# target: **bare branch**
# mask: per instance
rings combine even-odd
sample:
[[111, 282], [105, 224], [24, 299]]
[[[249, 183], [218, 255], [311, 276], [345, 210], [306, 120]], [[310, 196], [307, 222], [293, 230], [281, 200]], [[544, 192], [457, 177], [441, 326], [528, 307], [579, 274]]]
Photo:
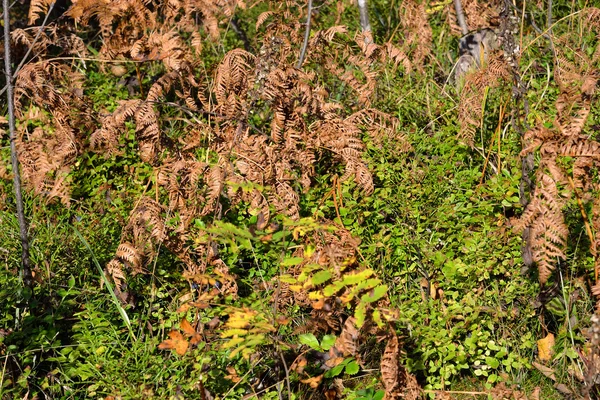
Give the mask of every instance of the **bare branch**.
[[468, 27], [466, 23], [465, 17], [462, 5], [461, 0], [454, 0], [454, 4], [457, 17], [457, 21], [461, 29], [463, 35], [465, 35], [469, 33], [469, 31]]
[[[50, 4], [47, 14], [44, 19], [42, 24], [39, 28], [37, 33], [27, 52], [15, 70], [13, 75], [11, 78], [11, 82], [18, 73], [26, 61], [33, 48], [35, 44], [38, 40], [41, 34], [42, 33], [47, 22], [50, 14], [52, 10], [56, 3], [54, 2]], [[0, 96], [7, 90], [8, 84], [0, 90]], [[6, 32], [5, 35], [6, 37]]]
[[310, 35], [311, 23], [311, 16], [313, 7], [312, 4], [312, 0], [308, 0], [307, 20], [306, 23], [304, 41], [302, 46], [300, 56], [296, 68], [300, 69], [301, 68], [305, 58], [309, 39]]
[[[369, 17], [367, 0], [358, 0], [358, 4], [360, 19], [361, 28], [363, 33], [367, 33], [367, 32], [371, 33], [371, 27]], [[371, 38], [368, 40], [372, 40], [372, 35], [365, 35], [365, 38]]]
[[8, 117], [10, 137], [11, 158], [14, 180], [13, 182], [16, 200], [17, 214], [20, 230], [20, 235], [22, 247], [22, 278], [24, 283], [27, 287], [31, 287], [32, 283], [32, 277], [29, 254], [29, 246], [27, 233], [28, 229], [24, 213], [23, 201], [22, 197], [18, 155], [16, 147], [16, 134], [13, 98], [13, 89], [11, 65], [10, 39], [10, 14], [8, 0], [3, 0], [4, 16], [4, 30], [5, 70], [7, 85], [7, 95]]

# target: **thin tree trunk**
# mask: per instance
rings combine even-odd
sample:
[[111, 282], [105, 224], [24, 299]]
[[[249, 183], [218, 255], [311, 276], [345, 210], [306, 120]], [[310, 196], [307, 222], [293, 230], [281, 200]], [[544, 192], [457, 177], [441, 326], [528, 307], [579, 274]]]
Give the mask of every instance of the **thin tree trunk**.
[[27, 222], [25, 218], [22, 196], [18, 156], [16, 146], [16, 135], [13, 98], [13, 79], [11, 67], [10, 38], [10, 26], [9, 7], [8, 0], [3, 0], [4, 28], [5, 71], [7, 87], [7, 94], [8, 116], [10, 139], [11, 159], [14, 179], [13, 181], [16, 203], [22, 249], [22, 269], [21, 273], [24, 284], [29, 287], [32, 285], [32, 275], [29, 254], [28, 232]]
[[360, 23], [363, 33], [370, 32], [371, 32], [371, 28], [368, 10], [368, 7], [367, 0], [358, 0], [358, 4], [360, 19]]
[[547, 28], [549, 35], [552, 35], [553, 13], [552, 10], [553, 5], [553, 1], [552, 0], [548, 0], [547, 19]]
[[300, 56], [296, 68], [300, 69], [301, 68], [305, 58], [309, 40], [310, 36], [311, 22], [311, 18], [313, 6], [312, 5], [312, 0], [308, 0], [307, 18], [306, 23], [304, 41], [302, 46]]
[[463, 35], [465, 35], [469, 33], [469, 31], [468, 27], [466, 23], [464, 12], [462, 5], [461, 0], [454, 0], [454, 4], [457, 17], [457, 21], [461, 29]]

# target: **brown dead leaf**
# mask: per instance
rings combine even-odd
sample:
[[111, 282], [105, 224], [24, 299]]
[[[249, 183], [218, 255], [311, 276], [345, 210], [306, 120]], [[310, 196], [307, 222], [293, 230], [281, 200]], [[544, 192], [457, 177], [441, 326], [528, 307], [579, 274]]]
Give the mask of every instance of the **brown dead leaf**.
[[546, 337], [541, 339], [537, 341], [538, 351], [538, 355], [539, 359], [543, 362], [550, 361], [554, 353], [553, 347], [555, 343], [555, 338], [552, 333], [548, 333]]
[[290, 370], [294, 371], [299, 374], [302, 374], [304, 371], [304, 369], [308, 363], [307, 359], [303, 355], [299, 355], [296, 359], [292, 364], [290, 368]]
[[187, 303], [191, 306], [201, 309], [205, 309], [209, 307], [210, 306], [209, 303], [201, 301], [195, 301], [197, 302], [193, 302]]
[[184, 304], [183, 304], [177, 308], [176, 312], [181, 313], [187, 312], [191, 307], [192, 305], [190, 303], [186, 303]]
[[382, 382], [386, 391], [386, 398], [393, 398], [393, 395], [396, 390], [399, 383], [398, 380], [399, 366], [398, 362], [399, 352], [399, 344], [397, 336], [393, 331], [387, 343], [387, 344], [381, 360], [380, 368], [382, 377]]
[[532, 361], [532, 365], [545, 376], [549, 378], [554, 381], [556, 381], [556, 378], [554, 369], [545, 366], [541, 364], [534, 361], [533, 363]]
[[206, 326], [209, 330], [213, 330], [218, 327], [221, 322], [219, 318], [218, 317], [214, 317], [212, 320], [207, 323], [206, 322]]
[[[344, 361], [344, 357], [339, 357], [333, 356], [331, 357], [325, 361], [324, 365], [329, 368], [332, 368], [340, 364]], [[334, 350], [332, 349], [334, 348], [330, 349], [330, 350]], [[331, 355], [331, 351], [330, 352]]]
[[529, 400], [526, 395], [522, 392], [511, 387], [507, 386], [507, 383], [501, 382], [493, 388], [490, 393], [493, 400]]
[[335, 348], [340, 352], [345, 355], [356, 355], [358, 346], [358, 340], [360, 333], [356, 325], [356, 321], [354, 317], [350, 317], [345, 320], [344, 326], [340, 335], [337, 339], [335, 344]]
[[308, 384], [311, 388], [316, 389], [319, 385], [323, 378], [323, 374], [318, 376], [302, 380], [300, 381], [303, 383]]
[[554, 388], [562, 394], [566, 395], [570, 395], [574, 393], [565, 385], [563, 384], [556, 384], [555, 383]]
[[234, 367], [230, 366], [229, 365], [226, 369], [228, 373], [229, 374], [225, 376], [225, 379], [227, 379], [235, 383], [239, 382], [241, 379], [237, 373], [237, 372]]
[[169, 333], [170, 339], [166, 339], [166, 340], [159, 344], [158, 348], [162, 350], [167, 349], [175, 350], [176, 353], [181, 356], [185, 354], [187, 350], [189, 345], [187, 341], [181, 333], [176, 331], [172, 331]]

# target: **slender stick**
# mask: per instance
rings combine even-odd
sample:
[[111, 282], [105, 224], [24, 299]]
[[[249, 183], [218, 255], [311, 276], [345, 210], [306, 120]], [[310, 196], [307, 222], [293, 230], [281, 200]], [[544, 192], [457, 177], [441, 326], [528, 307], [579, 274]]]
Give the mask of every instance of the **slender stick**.
[[299, 59], [296, 68], [300, 69], [301, 68], [305, 58], [309, 39], [310, 35], [311, 24], [312, 4], [312, 0], [308, 0], [308, 4], [307, 17], [305, 31], [304, 41], [302, 47]]
[[462, 5], [461, 0], [454, 0], [454, 4], [457, 17], [457, 21], [461, 29], [463, 35], [465, 35], [469, 33], [469, 31], [468, 27], [466, 23], [465, 17]]
[[552, 0], [548, 0], [547, 19], [547, 28], [549, 32], [550, 35], [552, 35], [553, 14], [552, 10], [553, 2]]
[[365, 40], [369, 40], [372, 41], [371, 34], [371, 28], [368, 10], [367, 0], [358, 0], [358, 5], [360, 18], [360, 22], [362, 30], [362, 32], [366, 34], [368, 32], [368, 36], [365, 34]]
[[[48, 11], [44, 19], [42, 25], [38, 29], [37, 33], [27, 52], [19, 64], [15, 69], [14, 76], [16, 76], [26, 61], [33, 49], [35, 44], [38, 40], [40, 36], [44, 29], [50, 15], [55, 5], [55, 1], [49, 5]], [[6, 86], [0, 90], [0, 95], [3, 94], [7, 87]]]
[[27, 52], [15, 70], [14, 73], [15, 77], [20, 70], [26, 61], [33, 49], [35, 44], [38, 40], [46, 25], [49, 17], [55, 5], [55, 2], [52, 2], [49, 7], [46, 15], [41, 25], [38, 29], [37, 33]]
[[8, 116], [10, 139], [11, 159], [14, 179], [13, 182], [16, 201], [17, 214], [20, 230], [20, 236], [22, 248], [22, 278], [24, 283], [27, 287], [31, 287], [32, 283], [32, 277], [29, 254], [29, 246], [27, 233], [28, 229], [24, 213], [18, 157], [16, 146], [16, 135], [13, 96], [13, 89], [11, 65], [10, 40], [10, 26], [9, 7], [8, 0], [3, 0], [4, 18], [4, 37], [5, 71], [7, 86], [7, 94]]

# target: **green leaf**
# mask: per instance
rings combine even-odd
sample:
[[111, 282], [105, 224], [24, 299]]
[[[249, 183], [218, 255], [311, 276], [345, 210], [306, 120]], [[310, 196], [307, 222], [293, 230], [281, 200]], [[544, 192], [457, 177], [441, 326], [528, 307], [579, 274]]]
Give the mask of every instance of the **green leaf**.
[[359, 283], [364, 280], [365, 280], [375, 273], [372, 269], [367, 269], [360, 272], [356, 273], [355, 274], [351, 273], [344, 275], [343, 281], [344, 285], [354, 285]]
[[387, 285], [383, 285], [375, 287], [370, 293], [369, 293], [362, 296], [361, 301], [365, 302], [370, 303], [374, 302], [380, 299], [387, 293], [387, 289], [388, 289]]
[[315, 350], [319, 351], [322, 350], [321, 345], [320, 347], [319, 342], [313, 333], [307, 333], [299, 335], [299, 339], [300, 343], [304, 344], [310, 347]]
[[486, 357], [485, 361], [487, 365], [495, 369], [500, 365], [500, 362], [495, 358], [490, 357]]
[[284, 274], [279, 277], [280, 282], [291, 284], [295, 284], [299, 281], [297, 279], [289, 274]]
[[333, 283], [326, 286], [323, 290], [323, 294], [328, 297], [332, 296], [333, 295], [339, 291], [345, 286], [344, 282], [338, 281]]
[[334, 367], [325, 373], [324, 376], [327, 378], [335, 377], [339, 375], [343, 370], [346, 364], [342, 363]]
[[303, 262], [305, 258], [301, 257], [291, 257], [285, 259], [281, 262], [281, 266], [294, 266], [299, 264]]
[[355, 311], [356, 324], [357, 328], [361, 328], [364, 324], [366, 316], [366, 303], [364, 302], [360, 302], [356, 308]]
[[356, 361], [352, 361], [346, 366], [345, 371], [346, 373], [350, 375], [355, 375], [360, 369], [360, 367]]
[[378, 390], [375, 394], [372, 399], [375, 400], [383, 400], [383, 399], [385, 395], [385, 391], [383, 390]]
[[332, 276], [331, 272], [330, 272], [326, 270], [322, 270], [313, 275], [312, 280], [313, 285], [318, 285], [323, 283], [329, 280]]
[[336, 340], [337, 339], [335, 335], [324, 335], [321, 341], [321, 346], [323, 350], [328, 351], [335, 344]]

